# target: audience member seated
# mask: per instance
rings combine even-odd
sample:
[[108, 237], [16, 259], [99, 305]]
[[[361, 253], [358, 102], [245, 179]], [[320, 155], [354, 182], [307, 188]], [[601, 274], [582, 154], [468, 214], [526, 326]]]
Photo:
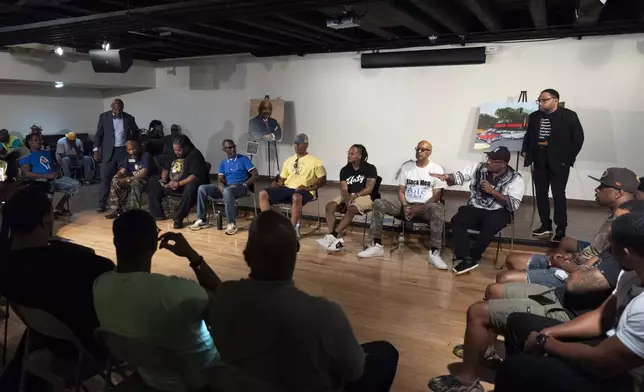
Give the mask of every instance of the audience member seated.
[[[0, 290], [9, 301], [25, 306], [43, 310], [51, 314], [67, 325], [84, 346], [93, 354], [100, 359], [101, 351], [94, 339], [94, 330], [99, 326], [93, 304], [92, 286], [95, 278], [104, 273], [114, 269], [114, 264], [108, 259], [95, 255], [93, 250], [67, 242], [51, 240], [53, 229], [53, 213], [51, 204], [42, 187], [30, 185], [17, 191], [6, 204], [4, 210], [4, 223], [10, 228], [11, 236], [7, 242], [10, 250], [3, 249], [3, 255], [0, 259]], [[18, 391], [21, 364], [25, 341], [24, 335], [16, 351], [16, 356], [2, 375], [0, 382], [0, 390], [4, 392]], [[30, 335], [32, 349], [47, 347], [57, 356], [69, 356], [75, 359], [78, 354], [75, 348], [63, 342], [34, 333]], [[28, 384], [27, 389], [29, 392], [40, 390]]]
[[611, 214], [594, 235], [592, 242], [581, 241], [568, 237], [563, 238], [558, 248], [554, 254], [548, 255], [538, 254], [512, 253], [507, 256], [506, 261], [507, 271], [502, 272], [497, 275], [496, 282], [500, 283], [511, 282], [522, 282], [533, 283], [551, 287], [557, 287], [565, 284], [567, 275], [582, 265], [590, 265], [591, 260], [595, 260], [609, 245], [608, 232], [616, 211], [622, 203], [633, 200], [638, 184], [636, 174], [625, 168], [608, 168], [599, 180], [600, 184], [595, 190], [595, 201], [601, 207], [610, 209]]
[[608, 391], [641, 391], [644, 371], [644, 284], [644, 214], [639, 211], [615, 218], [611, 228], [611, 246], [614, 256], [623, 269], [615, 291], [595, 310], [565, 323], [536, 315], [524, 313], [516, 313], [509, 317], [506, 335], [506, 359], [497, 374], [495, 391], [499, 392], [530, 391], [577, 391], [581, 392]]
[[636, 192], [636, 196], [637, 200], [644, 200], [644, 177], [640, 177], [639, 180], [639, 184], [638, 188]]
[[[343, 232], [352, 223], [355, 215], [363, 215], [368, 211], [372, 210], [372, 195], [377, 179], [377, 170], [375, 166], [367, 162], [368, 154], [366, 147], [360, 144], [353, 144], [347, 152], [347, 164], [341, 169], [340, 174], [341, 187], [340, 194], [326, 205], [326, 217], [329, 229], [329, 233], [323, 239], [317, 240], [317, 243], [329, 252], [338, 252], [344, 245]], [[344, 215], [338, 224], [335, 216], [336, 212], [343, 212]]]
[[273, 182], [271, 187], [261, 191], [259, 195], [260, 208], [262, 212], [270, 210], [272, 204], [291, 204], [291, 221], [296, 228], [296, 231], [299, 237], [299, 226], [303, 206], [315, 199], [317, 190], [326, 184], [326, 171], [321, 160], [308, 153], [309, 139], [306, 134], [298, 134], [294, 142], [295, 154], [287, 159], [284, 164], [278, 180]]
[[339, 305], [321, 297], [314, 297], [296, 288], [293, 277], [299, 244], [294, 228], [283, 215], [273, 211], [261, 212], [251, 225], [244, 257], [250, 268], [250, 278], [223, 282], [179, 234], [169, 233], [162, 239], [162, 247], [166, 247], [164, 239], [175, 240], [177, 254], [188, 258], [199, 281], [210, 293], [210, 317], [211, 333], [224, 363], [235, 367], [252, 377], [288, 391], [388, 391], [395, 377], [399, 352], [389, 343], [384, 341], [358, 344], [346, 315]]
[[[520, 206], [524, 193], [524, 183], [522, 175], [509, 166], [511, 155], [508, 149], [502, 145], [487, 153], [488, 157], [487, 162], [468, 166], [461, 171], [450, 174], [435, 174], [434, 176], [451, 185], [460, 185], [470, 181], [470, 197], [466, 206], [460, 207], [457, 213], [452, 217], [451, 224], [454, 240], [454, 249], [455, 265], [453, 269], [457, 276], [477, 268], [483, 254], [494, 238], [496, 234], [510, 223], [514, 213]], [[480, 231], [473, 245], [470, 245], [470, 235], [467, 231], [471, 229]]]
[[84, 180], [87, 184], [94, 178], [94, 174], [92, 166], [93, 162], [92, 157], [84, 155], [83, 144], [81, 140], [77, 138], [75, 132], [68, 132], [65, 136], [59, 139], [56, 146], [56, 155], [57, 163], [61, 166], [65, 177], [72, 177], [71, 173], [71, 169], [77, 167], [83, 167]]
[[41, 148], [42, 150], [51, 151], [51, 146], [47, 145], [45, 141], [42, 133], [43, 131], [42, 126], [36, 123], [35, 123], [31, 125], [30, 130], [28, 134], [28, 136], [33, 134], [38, 135], [38, 136], [41, 141]]
[[110, 202], [115, 210], [106, 216], [107, 219], [114, 219], [124, 212], [130, 196], [133, 196], [135, 204], [139, 209], [142, 203], [141, 197], [143, 189], [146, 189], [149, 176], [157, 173], [156, 165], [147, 153], [143, 152], [138, 141], [131, 140], [126, 142], [127, 159], [119, 163], [119, 168], [111, 183], [110, 194]]
[[37, 134], [31, 134], [27, 136], [26, 143], [30, 150], [30, 155], [24, 158], [20, 159], [19, 164], [25, 177], [38, 181], [47, 182], [51, 182], [55, 191], [65, 193], [56, 205], [54, 212], [56, 216], [68, 216], [72, 215], [71, 211], [66, 207], [68, 201], [79, 191], [81, 186], [80, 182], [69, 177], [58, 177], [58, 173], [54, 165], [50, 152], [41, 149], [41, 140]]
[[181, 195], [181, 200], [173, 218], [175, 230], [183, 227], [183, 221], [188, 215], [191, 209], [196, 205], [198, 187], [209, 182], [208, 166], [201, 152], [197, 149], [186, 135], [181, 135], [174, 140], [173, 149], [175, 157], [169, 168], [163, 168], [161, 175], [154, 175], [150, 177], [149, 185], [148, 204], [150, 212], [157, 220], [166, 219], [162, 204], [163, 198], [167, 195]]
[[409, 221], [416, 218], [430, 223], [430, 250], [428, 256], [430, 263], [440, 269], [448, 269], [441, 255], [444, 224], [444, 206], [441, 202], [442, 193], [445, 183], [429, 173], [442, 175], [444, 172], [441, 166], [430, 160], [433, 146], [430, 142], [423, 140], [415, 146], [416, 156], [416, 161], [410, 161], [402, 165], [399, 176], [399, 187], [397, 199], [381, 199], [374, 202], [372, 219], [370, 228], [373, 239], [373, 245], [358, 254], [358, 257], [369, 257], [384, 256], [384, 251], [381, 239], [385, 214]]
[[217, 184], [204, 184], [199, 187], [197, 197], [197, 219], [194, 224], [189, 227], [193, 230], [198, 230], [208, 225], [207, 216], [207, 198], [210, 197], [218, 199], [223, 199], [228, 223], [225, 232], [228, 236], [237, 233], [236, 218], [237, 214], [236, 199], [249, 195], [249, 188], [255, 182], [259, 175], [257, 170], [248, 157], [237, 153], [236, 146], [232, 140], [227, 139], [222, 142], [223, 151], [227, 154], [227, 158], [221, 161], [219, 168]]
[[[483, 391], [477, 377], [477, 371], [484, 361], [497, 358], [494, 349], [497, 334], [504, 334], [508, 317], [514, 312], [526, 312], [565, 322], [597, 308], [609, 296], [616, 286], [622, 268], [614, 258], [610, 248], [606, 248], [593, 267], [581, 266], [571, 273], [566, 284], [555, 289], [536, 284], [520, 283], [492, 284], [486, 289], [485, 300], [474, 303], [468, 308], [465, 336], [465, 344], [456, 346], [454, 350], [455, 355], [463, 359], [463, 365], [455, 375], [442, 376], [431, 379], [429, 384], [431, 391], [464, 390]], [[617, 217], [624, 214], [644, 212], [644, 201], [630, 201], [623, 203], [615, 213]], [[445, 389], [448, 385], [456, 389]]]
[[117, 257], [117, 270], [101, 275], [94, 283], [94, 305], [102, 329], [175, 353], [181, 357], [183, 366], [174, 373], [161, 373], [142, 368], [137, 370], [146, 384], [158, 390], [172, 392], [195, 391], [206, 386], [207, 380], [205, 372], [218, 356], [204, 319], [207, 311], [208, 297], [206, 291], [198, 283], [182, 278], [151, 273], [152, 258], [156, 251], [158, 231], [154, 218], [144, 210], [131, 210], [124, 213], [115, 220], [113, 226], [114, 241]]
[[6, 129], [0, 129], [0, 156], [6, 156], [14, 150], [19, 148], [23, 146], [23, 144], [18, 137], [10, 135], [9, 131]]

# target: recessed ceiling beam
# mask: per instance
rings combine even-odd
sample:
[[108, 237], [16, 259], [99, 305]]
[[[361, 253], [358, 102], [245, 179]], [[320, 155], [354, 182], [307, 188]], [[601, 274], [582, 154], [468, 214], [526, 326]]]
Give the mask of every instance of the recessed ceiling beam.
[[220, 26], [216, 26], [204, 23], [196, 23], [193, 25], [209, 30], [221, 32], [242, 37], [249, 39], [272, 44], [279, 46], [288, 46], [288, 43], [260, 35], [252, 34], [233, 29]]
[[242, 48], [246, 50], [251, 50], [256, 49], [261, 47], [258, 45], [250, 44], [219, 37], [196, 33], [180, 29], [173, 28], [169, 27], [161, 27], [157, 29], [160, 31], [167, 31], [176, 34], [180, 36], [184, 36], [202, 40], [204, 41], [213, 42], [222, 45], [234, 48]]
[[346, 41], [349, 41], [354, 43], [358, 42], [357, 40], [335, 31], [329, 28], [315, 25], [309, 23], [302, 20], [291, 17], [284, 14], [273, 15], [277, 18], [302, 27], [321, 33]]
[[[320, 37], [312, 36], [308, 34], [305, 34], [299, 31], [295, 32], [289, 30], [283, 25], [272, 24], [268, 22], [264, 22], [258, 23], [259, 22], [240, 19], [236, 19], [234, 22], [258, 29], [270, 32], [271, 33], [285, 36], [299, 40], [316, 44], [316, 46], [326, 46], [330, 43], [333, 44], [333, 41], [325, 40]], [[338, 47], [340, 45], [334, 44]]]
[[546, 0], [527, 0], [529, 9], [534, 25], [539, 29], [548, 29], [547, 13], [546, 4]]
[[366, 24], [360, 24], [360, 29], [375, 35], [381, 38], [389, 40], [398, 38], [397, 37], [397, 36], [379, 27], [374, 26]]
[[395, 1], [389, 4], [404, 20], [406, 27], [407, 27], [422, 36], [427, 37], [437, 34], [436, 30], [432, 27], [430, 23], [424, 15], [418, 13], [418, 9], [409, 5], [409, 3], [401, 1]]
[[490, 10], [489, 4], [489, 0], [463, 0], [463, 2], [474, 15], [485, 25], [488, 30], [493, 32], [497, 32], [501, 30], [500, 24], [498, 20]]
[[459, 20], [455, 13], [447, 8], [445, 4], [450, 2], [435, 0], [410, 0], [415, 6], [440, 23], [456, 35], [460, 36], [464, 36], [467, 34], [467, 30]]

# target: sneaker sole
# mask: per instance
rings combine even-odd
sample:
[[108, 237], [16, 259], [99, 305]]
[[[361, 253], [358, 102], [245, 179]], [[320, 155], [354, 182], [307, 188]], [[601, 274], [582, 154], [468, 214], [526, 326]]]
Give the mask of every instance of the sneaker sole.
[[363, 256], [357, 255], [358, 258], [367, 259], [367, 258], [371, 258], [384, 257], [384, 253], [380, 255], [375, 255]]
[[228, 235], [232, 235], [236, 234], [238, 230], [236, 228], [235, 230], [231, 232], [227, 232], [226, 230], [225, 234]]
[[448, 266], [447, 265], [441, 266], [439, 266], [430, 261], [429, 260], [429, 264], [430, 264], [434, 267], [440, 270], [448, 270]]
[[454, 274], [458, 276], [466, 273], [471, 271], [475, 269], [480, 265], [477, 264], [467, 269], [463, 270], [459, 272], [454, 269], [453, 270]]
[[202, 229], [204, 229], [208, 226], [207, 225], [203, 225], [203, 226], [196, 227], [190, 226], [189, 227], [190, 230], [194, 231], [198, 231]]
[[554, 233], [554, 231], [545, 231], [547, 232], [538, 233], [532, 232], [532, 236], [543, 236], [550, 235]]

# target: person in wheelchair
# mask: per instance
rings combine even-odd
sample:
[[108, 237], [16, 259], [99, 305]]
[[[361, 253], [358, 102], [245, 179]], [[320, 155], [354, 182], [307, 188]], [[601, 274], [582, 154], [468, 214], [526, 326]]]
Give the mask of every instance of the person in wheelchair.
[[30, 151], [29, 155], [19, 160], [19, 164], [24, 176], [35, 181], [49, 184], [52, 191], [65, 193], [55, 206], [54, 211], [54, 216], [72, 216], [71, 212], [67, 207], [69, 200], [79, 191], [81, 186], [80, 182], [69, 177], [62, 176], [58, 177], [58, 171], [55, 166], [55, 162], [50, 151], [42, 150], [42, 141], [37, 133], [32, 133], [26, 137], [25, 143], [28, 147]]
[[373, 204], [373, 216], [370, 229], [374, 244], [358, 254], [358, 257], [365, 258], [384, 256], [384, 251], [381, 240], [385, 214], [400, 218], [409, 221], [417, 217], [430, 223], [430, 249], [428, 255], [428, 261], [438, 269], [448, 269], [441, 256], [442, 243], [444, 224], [444, 206], [441, 202], [442, 193], [445, 183], [430, 175], [430, 173], [443, 173], [442, 167], [430, 159], [433, 147], [429, 141], [424, 140], [419, 142], [415, 148], [415, 161], [409, 161], [402, 165], [398, 178], [399, 182], [398, 199], [378, 199]]
[[130, 194], [134, 197], [134, 201], [138, 209], [141, 204], [142, 191], [147, 185], [147, 180], [151, 174], [156, 174], [156, 166], [148, 153], [143, 152], [139, 142], [134, 140], [126, 141], [126, 149], [127, 155], [126, 159], [119, 163], [119, 169], [112, 180], [110, 191], [110, 202], [114, 210], [104, 218], [108, 219], [114, 219], [124, 212], [128, 203]]
[[224, 234], [231, 235], [237, 233], [236, 218], [237, 214], [236, 199], [249, 195], [249, 189], [258, 177], [258, 172], [248, 157], [237, 153], [235, 142], [229, 139], [225, 139], [222, 143], [222, 147], [228, 158], [221, 161], [219, 168], [217, 184], [205, 184], [200, 186], [197, 193], [197, 219], [194, 224], [189, 227], [193, 230], [199, 230], [208, 226], [207, 213], [207, 198], [223, 199], [228, 223]]
[[[344, 240], [341, 236], [344, 231], [352, 222], [355, 215], [362, 215], [372, 209], [372, 195], [377, 179], [377, 170], [375, 166], [367, 162], [368, 154], [365, 146], [360, 144], [353, 144], [347, 152], [347, 164], [340, 170], [341, 194], [326, 204], [326, 218], [329, 228], [329, 233], [323, 239], [317, 240], [317, 243], [329, 252], [338, 252], [344, 245]], [[345, 215], [338, 223], [335, 217], [335, 212], [341, 212]]]

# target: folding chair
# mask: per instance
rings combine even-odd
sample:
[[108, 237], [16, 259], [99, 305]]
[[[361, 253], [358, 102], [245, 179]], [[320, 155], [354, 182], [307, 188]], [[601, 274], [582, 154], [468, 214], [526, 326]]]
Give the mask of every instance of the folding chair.
[[[318, 192], [316, 188], [314, 198], [312, 201], [317, 203], [317, 223], [316, 227], [304, 234], [300, 233], [300, 236], [304, 236], [309, 235], [317, 231], [321, 228], [320, 204]], [[292, 206], [291, 204], [275, 204], [273, 207], [281, 211], [285, 212], [287, 217], [290, 218]], [[299, 221], [298, 224], [299, 226]]]
[[[495, 258], [495, 268], [502, 268], [504, 265], [498, 266], [498, 259], [501, 248], [501, 244], [502, 232], [508, 225], [507, 225], [499, 231], [496, 236], [497, 240], [497, 244]], [[515, 228], [515, 224], [514, 213], [511, 213], [509, 226], [511, 227], [511, 245], [510, 249], [513, 250], [514, 246]], [[468, 233], [474, 235], [478, 235], [481, 231], [473, 229], [468, 229]]]
[[[26, 333], [26, 340], [20, 384], [20, 392], [25, 392], [26, 373], [30, 373], [48, 382], [57, 390], [70, 390], [75, 391], [88, 390], [82, 383], [98, 374], [108, 383], [111, 381], [105, 378], [102, 368], [99, 364], [67, 326], [52, 315], [39, 309], [31, 308], [12, 303], [11, 307], [27, 328]], [[77, 349], [78, 357], [76, 361], [65, 358], [57, 358], [47, 349], [38, 349], [31, 352], [31, 336], [33, 332], [70, 343]]]
[[[248, 188], [248, 195], [235, 199], [235, 206], [238, 207], [239, 205], [239, 200], [245, 197], [251, 197], [253, 201], [255, 217], [257, 215], [258, 211], [257, 207], [257, 203], [255, 191], [255, 184], [251, 184]], [[207, 199], [211, 204], [213, 214], [215, 214], [216, 205], [225, 205], [224, 199], [214, 198], [208, 196]], [[212, 223], [211, 217], [212, 216], [208, 216], [208, 221]]]

